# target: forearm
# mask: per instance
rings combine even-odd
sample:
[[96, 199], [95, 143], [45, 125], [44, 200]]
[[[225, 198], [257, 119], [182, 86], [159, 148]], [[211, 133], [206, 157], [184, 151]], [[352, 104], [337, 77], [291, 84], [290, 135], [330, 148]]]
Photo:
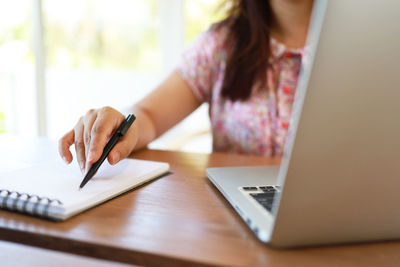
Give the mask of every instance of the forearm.
[[141, 104], [134, 104], [130, 109], [132, 113], [136, 115], [136, 120], [134, 124], [136, 128], [138, 138], [137, 143], [133, 151], [136, 151], [141, 149], [145, 147], [152, 141], [158, 137], [156, 131], [155, 124], [154, 126], [154, 121], [152, 120], [150, 112], [148, 111], [144, 108], [139, 105]]
[[142, 148], [152, 141], [157, 138], [192, 112], [201, 104], [188, 86], [176, 72], [172, 72], [163, 83], [143, 99], [129, 108], [125, 113], [134, 113], [138, 120], [134, 124], [136, 128], [136, 135], [138, 138], [134, 151]]

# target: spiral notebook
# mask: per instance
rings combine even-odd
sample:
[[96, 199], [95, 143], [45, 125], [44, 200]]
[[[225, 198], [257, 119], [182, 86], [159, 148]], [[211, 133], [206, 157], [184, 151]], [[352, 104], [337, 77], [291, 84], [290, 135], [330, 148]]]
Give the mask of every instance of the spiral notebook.
[[0, 172], [0, 208], [54, 220], [64, 220], [95, 206], [154, 179], [168, 172], [169, 166], [167, 163], [143, 160], [129, 159], [124, 159], [115, 166], [111, 166], [105, 161], [97, 173], [88, 183], [84, 188], [79, 189], [79, 185], [83, 177], [76, 163], [69, 165], [59, 162], [49, 163], [27, 167], [20, 169]]

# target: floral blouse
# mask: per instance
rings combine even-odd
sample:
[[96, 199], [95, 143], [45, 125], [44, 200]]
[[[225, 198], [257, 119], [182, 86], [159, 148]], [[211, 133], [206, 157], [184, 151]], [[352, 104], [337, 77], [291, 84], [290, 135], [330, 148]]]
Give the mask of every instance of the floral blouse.
[[228, 34], [228, 26], [212, 27], [207, 31], [199, 35], [195, 41], [185, 50], [177, 67], [177, 71], [188, 84], [197, 98], [202, 102], [208, 102], [213, 136], [213, 151], [253, 154], [267, 156], [282, 156], [284, 144], [287, 134], [292, 107], [304, 49], [289, 49], [271, 37], [271, 53], [267, 70], [267, 81], [263, 87], [257, 82], [253, 85], [251, 97], [245, 101], [232, 101], [221, 96], [221, 92], [228, 52], [231, 47], [224, 41]]

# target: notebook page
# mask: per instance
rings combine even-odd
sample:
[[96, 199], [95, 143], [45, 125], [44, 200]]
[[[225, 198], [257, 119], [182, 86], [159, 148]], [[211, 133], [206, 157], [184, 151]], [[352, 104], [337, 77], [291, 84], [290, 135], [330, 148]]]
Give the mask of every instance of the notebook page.
[[0, 170], [0, 177], [2, 177], [2, 174], [8, 172], [26, 168], [32, 166], [32, 164], [24, 163], [26, 162], [16, 160], [8, 159], [0, 157], [0, 163], [1, 161]]
[[0, 189], [4, 189], [36, 195], [43, 197], [60, 200], [65, 208], [71, 212], [84, 209], [113, 196], [117, 195], [121, 192], [143, 182], [143, 180], [147, 180], [168, 171], [168, 164], [159, 162], [129, 159], [124, 159], [115, 166], [111, 166], [105, 161], [95, 176], [86, 184], [84, 188], [78, 189], [83, 177], [76, 163], [70, 165], [66, 165], [61, 162], [56, 162], [40, 165], [2, 174], [0, 178]]

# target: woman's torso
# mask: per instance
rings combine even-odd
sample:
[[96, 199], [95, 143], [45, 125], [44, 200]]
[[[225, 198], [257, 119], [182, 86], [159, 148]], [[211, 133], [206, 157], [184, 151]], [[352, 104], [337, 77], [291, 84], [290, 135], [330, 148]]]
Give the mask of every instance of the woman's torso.
[[271, 53], [266, 73], [267, 81], [263, 83], [257, 82], [253, 85], [251, 97], [245, 101], [234, 101], [221, 97], [221, 90], [224, 77], [226, 63], [228, 54], [231, 48], [225, 40], [228, 33], [227, 25], [220, 27], [214, 27], [199, 36], [195, 42], [186, 50], [178, 67], [178, 71], [182, 77], [188, 84], [200, 101], [210, 103], [210, 115], [213, 137], [213, 150], [217, 151], [252, 154], [268, 156], [281, 156], [286, 138], [304, 49], [291, 50], [275, 40], [271, 39]]

